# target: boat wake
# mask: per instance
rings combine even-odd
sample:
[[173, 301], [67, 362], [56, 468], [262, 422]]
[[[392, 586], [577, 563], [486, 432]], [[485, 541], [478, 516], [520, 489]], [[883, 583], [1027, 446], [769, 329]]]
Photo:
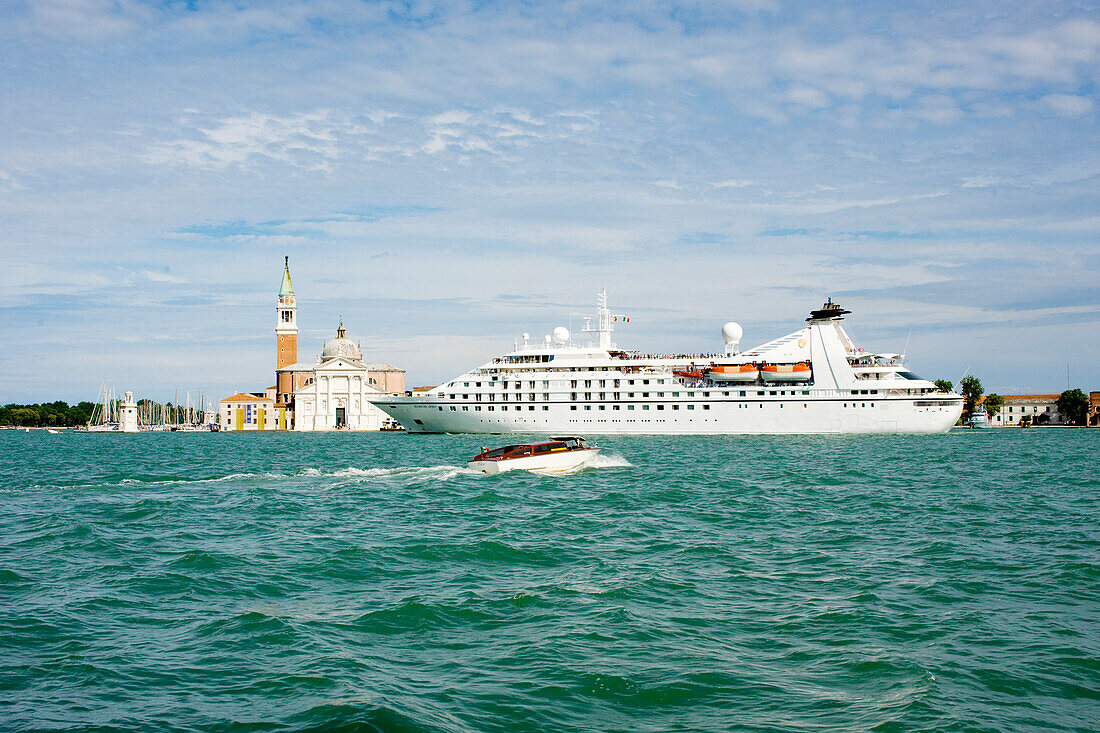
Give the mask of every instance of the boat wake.
[[617, 453], [604, 453], [602, 451], [590, 465], [591, 468], [605, 468], [628, 467], [633, 467], [633, 464], [628, 461], [625, 457]]
[[341, 478], [388, 478], [422, 480], [426, 479], [437, 480], [448, 480], [460, 475], [480, 476], [485, 474], [467, 468], [463, 466], [446, 465], [436, 466], [413, 466], [386, 468], [375, 468], [363, 469], [351, 467], [329, 472], [323, 472], [317, 469], [308, 468], [297, 474], [301, 476]]
[[620, 454], [605, 454], [601, 452], [592, 462], [564, 471], [553, 472], [531, 471], [540, 475], [557, 476], [568, 476], [583, 472], [587, 470], [596, 469], [630, 467], [634, 466], [627, 459]]

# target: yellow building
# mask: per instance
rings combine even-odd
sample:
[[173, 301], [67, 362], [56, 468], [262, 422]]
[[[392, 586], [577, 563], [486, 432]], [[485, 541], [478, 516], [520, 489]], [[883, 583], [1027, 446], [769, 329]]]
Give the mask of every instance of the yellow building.
[[285, 424], [285, 407], [280, 411], [276, 410], [272, 399], [265, 396], [249, 393], [238, 393], [220, 401], [219, 422], [223, 430], [234, 431], [257, 431], [278, 429], [280, 413]]

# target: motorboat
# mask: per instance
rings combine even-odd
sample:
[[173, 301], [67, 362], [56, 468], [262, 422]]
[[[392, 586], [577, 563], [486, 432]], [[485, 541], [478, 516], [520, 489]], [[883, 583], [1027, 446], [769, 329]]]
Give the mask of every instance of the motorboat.
[[966, 424], [972, 429], [986, 429], [992, 427], [987, 413], [984, 407], [978, 406], [972, 411]]
[[562, 473], [588, 465], [596, 458], [600, 450], [597, 446], [587, 444], [583, 438], [572, 436], [565, 436], [528, 444], [511, 445], [493, 449], [483, 448], [481, 453], [468, 462], [468, 468], [490, 474], [496, 474], [511, 470], [524, 470], [540, 473]]

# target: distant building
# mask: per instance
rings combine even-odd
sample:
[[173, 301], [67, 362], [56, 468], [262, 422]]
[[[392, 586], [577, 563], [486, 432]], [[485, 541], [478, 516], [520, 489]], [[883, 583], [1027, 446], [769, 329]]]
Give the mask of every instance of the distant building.
[[326, 343], [316, 364], [292, 364], [276, 373], [286, 382], [284, 375], [291, 374], [290, 383], [301, 385], [292, 394], [295, 415], [294, 430], [301, 431], [344, 429], [355, 430], [379, 430], [390, 421], [388, 417], [367, 400], [373, 397], [391, 391], [399, 393], [404, 391], [404, 372], [387, 364], [363, 364], [360, 346], [347, 338], [342, 321], [337, 330], [336, 338]]
[[1100, 391], [1089, 391], [1089, 410], [1088, 414], [1087, 425], [1095, 427], [1100, 427]]
[[376, 430], [394, 426], [393, 421], [367, 400], [372, 397], [386, 393], [404, 393], [405, 372], [386, 363], [364, 363], [360, 345], [348, 339], [342, 321], [338, 327], [336, 337], [325, 344], [316, 362], [302, 363], [297, 361], [298, 343], [297, 307], [287, 259], [276, 306], [276, 384], [264, 392], [240, 393], [221, 401], [221, 423], [227, 430], [278, 430], [317, 431], [343, 429], [352, 430]]
[[1033, 394], [1031, 395], [1003, 395], [1004, 403], [1000, 411], [992, 418], [991, 423], [994, 427], [1003, 426], [1019, 426], [1023, 417], [1028, 417], [1033, 425], [1040, 424], [1060, 425], [1064, 423], [1062, 416], [1057, 410], [1056, 403], [1060, 394]]
[[280, 429], [280, 422], [285, 426], [287, 418], [285, 406], [276, 409], [272, 399], [262, 394], [246, 393], [238, 393], [220, 401], [219, 422], [223, 430], [236, 431], [256, 431]]

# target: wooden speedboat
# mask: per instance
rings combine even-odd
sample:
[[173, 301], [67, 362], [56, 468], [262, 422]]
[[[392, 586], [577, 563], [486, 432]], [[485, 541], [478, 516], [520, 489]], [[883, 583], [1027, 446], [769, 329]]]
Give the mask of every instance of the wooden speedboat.
[[529, 444], [513, 445], [492, 449], [485, 449], [466, 464], [469, 468], [491, 474], [500, 473], [511, 470], [525, 470], [540, 473], [561, 473], [590, 464], [600, 452], [598, 447], [588, 445], [582, 437], [566, 436]]

